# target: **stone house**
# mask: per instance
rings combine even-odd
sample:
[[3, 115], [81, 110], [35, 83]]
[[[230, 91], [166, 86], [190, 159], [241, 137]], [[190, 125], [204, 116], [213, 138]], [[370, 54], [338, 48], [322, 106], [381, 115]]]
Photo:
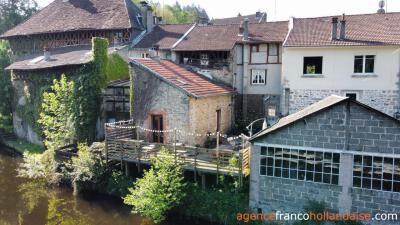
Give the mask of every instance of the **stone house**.
[[274, 125], [260, 132], [251, 138], [252, 147], [250, 185], [250, 207], [261, 209], [265, 212], [280, 210], [284, 212], [297, 212], [309, 200], [324, 201], [330, 210], [342, 212], [399, 212], [400, 208], [400, 121], [382, 112], [350, 98], [332, 95], [326, 98], [282, 119]]
[[[148, 132], [145, 138], [151, 142], [166, 143], [170, 143], [174, 140], [172, 129], [177, 129], [176, 138], [179, 143], [194, 145], [203, 145], [207, 139], [206, 134], [219, 131], [224, 134], [230, 131], [232, 119], [232, 112], [231, 108], [232, 100], [232, 89], [215, 83], [168, 60], [152, 59], [135, 59], [131, 61], [132, 73], [131, 81], [134, 86], [133, 117], [137, 125], [141, 126], [147, 129], [153, 130], [170, 131], [163, 133], [156, 133]], [[200, 134], [201, 136], [193, 135]]]
[[217, 82], [232, 87], [237, 93], [234, 106], [235, 112], [235, 121], [247, 124], [252, 121], [266, 115], [269, 110], [274, 117], [278, 115], [280, 103], [281, 85], [282, 44], [286, 36], [288, 28], [288, 22], [257, 22], [245, 20], [238, 23], [223, 24], [222, 21], [216, 25], [196, 25], [187, 24], [179, 25], [158, 25], [131, 48], [130, 58], [142, 58], [147, 55], [142, 52], [147, 49], [147, 54], [171, 60], [193, 71]]
[[261, 23], [268, 22], [267, 19], [268, 19], [267, 14], [266, 12], [257, 11], [255, 14], [245, 15], [241, 15], [240, 13], [235, 17], [226, 18], [212, 19], [210, 22], [210, 24], [216, 25], [235, 24], [241, 24], [244, 20], [246, 18], [248, 19], [250, 23]]
[[333, 94], [343, 96], [348, 96], [370, 106], [380, 110], [392, 116], [400, 117], [400, 93], [399, 89], [400, 57], [399, 49], [400, 43], [400, 12], [381, 13], [358, 15], [348, 15], [311, 18], [295, 18], [290, 21], [290, 28], [288, 36], [284, 43], [282, 67], [282, 102], [283, 114], [293, 113], [321, 99]]
[[[107, 38], [109, 42], [113, 47], [110, 51], [117, 52], [126, 59], [125, 46], [129, 46], [133, 39], [148, 28], [142, 19], [142, 12], [131, 0], [117, 0], [112, 2], [105, 0], [93, 0], [83, 1], [71, 0], [67, 1], [61, 0], [55, 0], [39, 12], [23, 23], [2, 34], [0, 38], [10, 42], [14, 63], [8, 67], [13, 75], [14, 99], [16, 103], [13, 107], [13, 120], [14, 130], [18, 137], [26, 139], [33, 143], [42, 144], [42, 138], [37, 123], [40, 106], [40, 97], [42, 89], [51, 85], [52, 80], [63, 74], [69, 74], [91, 61], [92, 57], [90, 45], [93, 37]], [[101, 138], [102, 126], [99, 125], [98, 137]], [[143, 12], [147, 8], [143, 5]], [[127, 79], [130, 73], [126, 73]]]

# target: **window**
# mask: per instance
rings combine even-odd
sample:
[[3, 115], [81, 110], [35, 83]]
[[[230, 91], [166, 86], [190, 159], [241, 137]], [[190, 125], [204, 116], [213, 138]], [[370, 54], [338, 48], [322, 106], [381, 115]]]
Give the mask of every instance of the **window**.
[[149, 58], [149, 53], [142, 53], [141, 56], [141, 58]]
[[304, 57], [303, 74], [309, 75], [314, 74], [322, 74], [322, 67], [323, 57]]
[[338, 184], [339, 176], [339, 172], [340, 154], [338, 153], [313, 151], [292, 149], [276, 147], [261, 147], [260, 171], [260, 175], [307, 181], [330, 184]]
[[357, 93], [346, 93], [346, 97], [347, 97], [352, 100], [356, 101], [357, 99]]
[[259, 52], [259, 45], [251, 45], [251, 52]]
[[266, 83], [266, 70], [251, 70], [251, 84], [254, 85], [265, 85]]
[[278, 54], [278, 45], [276, 44], [269, 44], [268, 47], [268, 56], [277, 56]]
[[355, 187], [369, 189], [380, 190], [387, 191], [400, 192], [400, 158], [395, 158], [378, 156], [358, 155], [354, 155], [353, 176], [353, 186]]
[[355, 56], [354, 63], [354, 73], [359, 74], [357, 73], [363, 74], [374, 73], [375, 55], [357, 55], [359, 56]]

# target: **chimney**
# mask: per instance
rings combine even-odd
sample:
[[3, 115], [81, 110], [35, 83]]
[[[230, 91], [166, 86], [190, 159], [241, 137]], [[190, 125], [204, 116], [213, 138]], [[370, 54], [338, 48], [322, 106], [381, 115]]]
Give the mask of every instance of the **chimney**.
[[239, 27], [239, 35], [243, 36], [244, 30], [244, 22], [243, 20]]
[[51, 55], [50, 51], [46, 46], [44, 49], [44, 60], [46, 61], [50, 61], [51, 59]]
[[244, 41], [248, 41], [249, 39], [249, 19], [247, 18], [245, 18], [243, 22], [243, 39]]
[[379, 3], [379, 8], [377, 12], [378, 14], [382, 14], [386, 13], [385, 8], [384, 10], [385, 4], [385, 0], [381, 0]]
[[340, 35], [340, 39], [343, 40], [346, 38], [346, 25], [345, 14], [344, 15], [343, 13], [342, 18], [340, 22], [341, 24]]
[[260, 18], [262, 15], [260, 11], [257, 11], [256, 14], [256, 18], [257, 20], [260, 19]]
[[337, 31], [338, 21], [338, 17], [333, 17], [332, 20], [332, 33], [331, 31], [332, 35], [332, 40], [336, 40], [337, 38]]
[[264, 22], [269, 22], [267, 21], [268, 17], [267, 18], [268, 15], [266, 11], [264, 14], [265, 17]]
[[142, 9], [142, 23], [147, 32], [148, 32], [152, 31], [154, 24], [154, 20], [151, 6], [146, 2], [148, 1], [142, 1], [140, 2]]

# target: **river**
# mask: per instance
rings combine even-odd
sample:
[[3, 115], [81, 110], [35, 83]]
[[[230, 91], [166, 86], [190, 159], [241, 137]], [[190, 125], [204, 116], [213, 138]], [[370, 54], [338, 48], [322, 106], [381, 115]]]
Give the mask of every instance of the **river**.
[[[51, 188], [47, 187], [42, 183], [35, 181], [18, 178], [16, 170], [21, 159], [10, 155], [0, 146], [0, 225], [99, 225], [153, 225], [153, 223], [137, 215], [130, 213], [130, 207], [123, 205], [121, 199], [109, 197], [102, 195], [93, 194], [74, 197], [71, 190], [67, 188]], [[176, 225], [197, 224], [192, 221], [170, 221], [161, 224], [164, 225]]]

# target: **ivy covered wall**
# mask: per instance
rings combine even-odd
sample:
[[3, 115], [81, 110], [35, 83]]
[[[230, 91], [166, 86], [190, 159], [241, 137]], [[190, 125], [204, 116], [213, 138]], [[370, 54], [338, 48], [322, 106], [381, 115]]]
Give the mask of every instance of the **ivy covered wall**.
[[[43, 93], [47, 91], [51, 91], [50, 87], [53, 83], [54, 79], [60, 79], [61, 74], [65, 74], [67, 80], [74, 82], [74, 103], [73, 113], [76, 141], [90, 143], [94, 141], [96, 136], [96, 124], [99, 123], [102, 90], [106, 87], [108, 80], [129, 78], [129, 66], [122, 58], [115, 53], [108, 56], [108, 40], [100, 38], [95, 38], [92, 40], [93, 52], [93, 60], [90, 62], [81, 66], [71, 66], [48, 70], [28, 71], [13, 71], [13, 84], [15, 97], [13, 103], [16, 107], [14, 111], [14, 129], [19, 137], [22, 137], [33, 143], [41, 144], [44, 137], [41, 126], [38, 122], [42, 107]], [[56, 117], [58, 115], [50, 115]]]

